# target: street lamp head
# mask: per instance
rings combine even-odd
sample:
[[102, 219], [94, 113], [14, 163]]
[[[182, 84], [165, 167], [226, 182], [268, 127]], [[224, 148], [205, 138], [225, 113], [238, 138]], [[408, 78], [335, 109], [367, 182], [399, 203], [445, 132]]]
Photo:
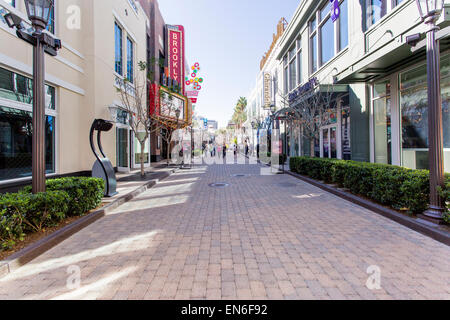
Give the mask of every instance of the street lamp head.
[[422, 20], [423, 21], [428, 20], [430, 19], [434, 21], [438, 19], [441, 14], [442, 11], [444, 6], [444, 0], [416, 0], [416, 4], [417, 4], [420, 16]]
[[55, 0], [24, 0], [27, 11], [27, 14], [29, 19], [37, 31], [41, 31], [47, 27], [50, 17], [52, 8]]
[[176, 114], [176, 118], [179, 119], [181, 112], [180, 108], [179, 110], [178, 108], [175, 112]]

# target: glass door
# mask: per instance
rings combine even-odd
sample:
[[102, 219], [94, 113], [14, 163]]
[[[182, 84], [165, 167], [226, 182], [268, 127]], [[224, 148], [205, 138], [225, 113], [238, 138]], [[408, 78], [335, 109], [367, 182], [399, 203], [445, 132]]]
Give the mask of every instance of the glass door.
[[117, 159], [116, 157], [117, 163], [117, 167], [119, 172], [128, 172], [130, 167], [129, 164], [129, 129], [127, 128], [122, 128], [118, 127], [117, 130]]
[[321, 134], [321, 154], [320, 156], [324, 158], [337, 159], [337, 126], [338, 125], [334, 124], [330, 126], [328, 126], [323, 128]]
[[323, 155], [324, 158], [329, 158], [329, 129], [324, 129], [323, 132], [323, 141], [322, 145]]
[[[136, 136], [135, 137], [133, 133], [134, 138], [133, 141], [133, 156], [132, 154], [133, 160], [133, 169], [140, 169], [141, 157], [141, 145], [139, 141]], [[149, 149], [150, 151], [149, 145], [149, 141], [150, 139], [148, 138], [145, 144], [143, 152], [144, 156], [144, 167], [149, 167], [150, 165], [150, 154]], [[145, 137], [145, 133], [140, 133], [138, 134], [143, 134]]]
[[337, 135], [337, 127], [334, 127], [330, 128], [330, 157], [334, 159], [338, 158], [337, 157], [337, 139], [336, 141]]

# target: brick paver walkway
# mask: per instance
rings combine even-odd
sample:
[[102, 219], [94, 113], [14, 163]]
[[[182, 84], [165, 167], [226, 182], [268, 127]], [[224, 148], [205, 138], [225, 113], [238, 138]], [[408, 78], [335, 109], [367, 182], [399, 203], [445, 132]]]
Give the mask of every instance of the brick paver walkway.
[[[0, 280], [0, 299], [268, 299], [412, 299], [425, 298], [450, 299], [450, 248], [367, 210], [343, 200], [287, 175], [260, 176], [260, 165], [215, 165], [181, 171], [65, 241], [27, 265]], [[376, 266], [380, 269], [381, 289], [370, 290], [366, 287], [368, 266]], [[217, 182], [225, 182], [231, 184], [225, 188], [212, 188], [207, 185]], [[76, 287], [78, 270], [80, 273], [80, 286]], [[234, 174], [247, 174], [236, 178]]]

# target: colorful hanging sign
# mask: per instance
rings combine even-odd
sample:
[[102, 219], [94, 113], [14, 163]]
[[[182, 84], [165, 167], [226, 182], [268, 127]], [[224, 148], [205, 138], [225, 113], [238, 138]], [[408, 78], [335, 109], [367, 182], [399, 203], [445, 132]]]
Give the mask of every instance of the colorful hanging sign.
[[195, 63], [190, 69], [190, 77], [186, 76], [185, 77], [185, 83], [186, 87], [189, 87], [189, 90], [187, 90], [187, 96], [191, 101], [194, 105], [196, 102], [197, 104], [199, 91], [201, 91], [204, 80], [203, 78], [199, 76], [199, 73], [201, 69], [199, 63]]
[[185, 85], [188, 86], [192, 86], [193, 90], [198, 91], [202, 90], [202, 84], [204, 81], [204, 79], [198, 75], [200, 70], [200, 66], [199, 63], [195, 63], [190, 69], [192, 73], [190, 78], [186, 76], [185, 79]]

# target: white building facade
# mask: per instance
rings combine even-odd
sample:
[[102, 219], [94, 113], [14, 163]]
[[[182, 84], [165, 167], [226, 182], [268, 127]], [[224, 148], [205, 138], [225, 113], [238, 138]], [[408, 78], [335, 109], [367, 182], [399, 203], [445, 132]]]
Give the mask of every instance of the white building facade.
[[[427, 77], [425, 44], [422, 40], [413, 50], [406, 40], [408, 36], [419, 33], [424, 38], [427, 27], [421, 22], [415, 0], [354, 1], [342, 0], [340, 4], [340, 15], [336, 20], [332, 19], [330, 1], [302, 1], [275, 49], [279, 67], [282, 71], [279, 81], [289, 106], [295, 107], [295, 97], [301, 96], [310, 82], [320, 91], [326, 88], [334, 93], [336, 103], [329, 106], [329, 123], [320, 130], [320, 134], [315, 140], [313, 149], [310, 140], [301, 137], [298, 147], [294, 137], [303, 131], [301, 123], [289, 123], [285, 151], [289, 155], [295, 155], [297, 150], [300, 155], [310, 155], [314, 151], [314, 156], [399, 165], [414, 169], [428, 169], [428, 136]], [[448, 13], [443, 13], [438, 23], [440, 30], [437, 35], [441, 43], [441, 76], [444, 140], [444, 151], [445, 171], [450, 173], [450, 54]], [[450, 6], [450, 1], [446, 1], [446, 6]]]

